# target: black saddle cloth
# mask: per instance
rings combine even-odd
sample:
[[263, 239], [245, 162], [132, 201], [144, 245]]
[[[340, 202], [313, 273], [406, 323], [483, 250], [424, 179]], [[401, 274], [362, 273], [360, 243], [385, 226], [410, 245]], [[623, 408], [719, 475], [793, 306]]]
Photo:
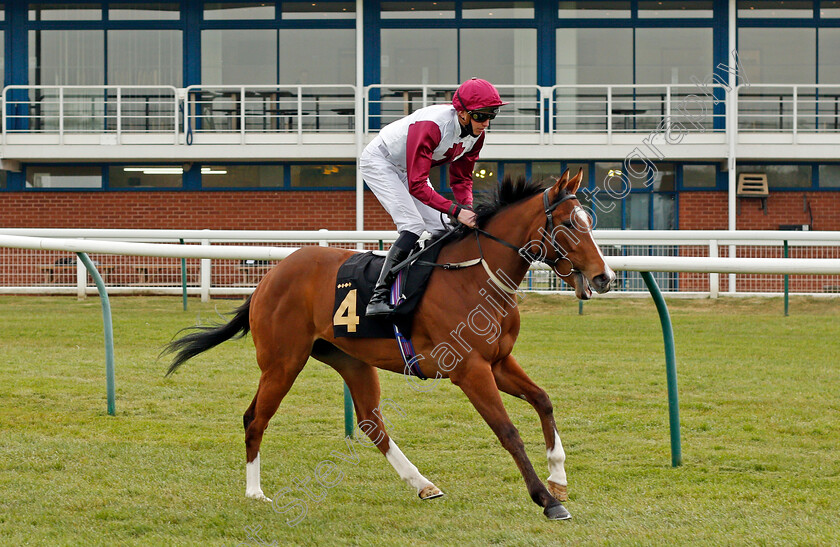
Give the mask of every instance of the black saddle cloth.
[[428, 279], [435, 267], [422, 262], [435, 263], [441, 249], [440, 244], [423, 251], [417, 261], [406, 267], [402, 272], [403, 282], [402, 291], [403, 299], [391, 317], [365, 317], [365, 310], [370, 300], [385, 257], [376, 255], [370, 252], [353, 254], [337, 271], [334, 307], [333, 324], [335, 337], [377, 338], [396, 338], [392, 325], [396, 324], [404, 336], [410, 337], [413, 313], [422, 298]]

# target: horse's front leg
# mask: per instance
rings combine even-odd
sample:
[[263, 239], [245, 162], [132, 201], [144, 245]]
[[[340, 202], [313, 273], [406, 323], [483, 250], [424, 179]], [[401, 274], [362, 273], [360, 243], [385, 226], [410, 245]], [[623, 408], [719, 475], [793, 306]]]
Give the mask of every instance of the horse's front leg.
[[528, 492], [532, 500], [544, 509], [544, 513], [549, 519], [556, 520], [569, 519], [571, 516], [562, 504], [551, 495], [537, 475], [525, 452], [524, 445], [517, 430], [510, 420], [502, 401], [489, 362], [475, 359], [460, 365], [450, 378], [467, 396], [482, 417], [498, 437], [502, 445], [513, 457], [525, 481]]
[[546, 392], [531, 380], [515, 359], [509, 355], [494, 364], [492, 370], [498, 387], [501, 391], [519, 398], [523, 399], [533, 406], [539, 417], [546, 444], [549, 471], [548, 484], [548, 490], [558, 501], [567, 501], [567, 479], [564, 466], [565, 454], [560, 437], [557, 431], [552, 404]]

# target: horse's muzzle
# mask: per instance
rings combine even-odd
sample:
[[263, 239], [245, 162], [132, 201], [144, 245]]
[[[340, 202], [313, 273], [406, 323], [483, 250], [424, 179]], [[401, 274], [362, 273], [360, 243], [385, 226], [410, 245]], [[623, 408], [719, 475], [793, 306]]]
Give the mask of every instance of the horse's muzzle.
[[594, 277], [591, 281], [591, 285], [597, 293], [602, 294], [607, 292], [611, 289], [611, 284], [615, 279], [615, 274], [608, 266], [603, 273]]

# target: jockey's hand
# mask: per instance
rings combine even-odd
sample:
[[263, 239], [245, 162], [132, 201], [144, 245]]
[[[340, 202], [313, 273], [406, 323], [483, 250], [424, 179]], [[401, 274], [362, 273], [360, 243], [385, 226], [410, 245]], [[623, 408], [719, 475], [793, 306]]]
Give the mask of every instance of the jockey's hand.
[[474, 228], [476, 227], [476, 214], [472, 211], [468, 209], [461, 209], [457, 216], [457, 220], [461, 223], [469, 227]]

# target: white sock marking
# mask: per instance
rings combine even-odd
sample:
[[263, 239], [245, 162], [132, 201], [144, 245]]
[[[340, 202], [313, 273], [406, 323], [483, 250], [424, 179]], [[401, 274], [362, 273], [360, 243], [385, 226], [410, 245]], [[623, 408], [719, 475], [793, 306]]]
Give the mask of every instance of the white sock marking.
[[415, 489], [418, 493], [425, 487], [433, 484], [420, 474], [418, 469], [407, 459], [392, 439], [389, 439], [389, 448], [385, 455], [388, 460], [403, 480]]
[[256, 499], [270, 501], [264, 494], [261, 488], [260, 471], [260, 456], [259, 452], [252, 462], [246, 463], [246, 497]]
[[553, 449], [547, 451], [548, 465], [550, 473], [549, 480], [561, 485], [567, 485], [567, 479], [564, 464], [566, 456], [559, 435], [555, 429], [554, 436], [554, 445]]

